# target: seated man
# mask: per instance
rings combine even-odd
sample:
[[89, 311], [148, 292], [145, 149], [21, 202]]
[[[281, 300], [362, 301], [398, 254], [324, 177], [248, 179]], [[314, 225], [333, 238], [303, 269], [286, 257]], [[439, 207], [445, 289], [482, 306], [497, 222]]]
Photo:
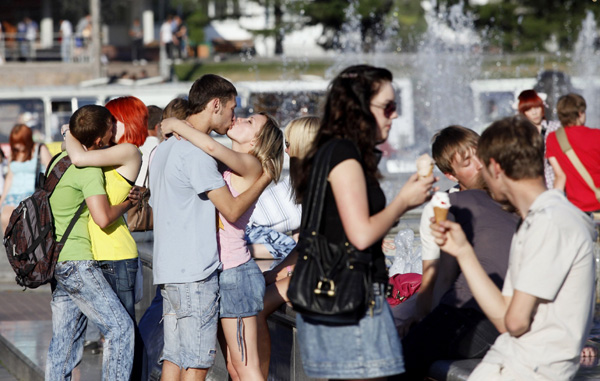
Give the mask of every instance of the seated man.
[[[432, 139], [432, 156], [439, 169], [449, 179], [457, 183], [455, 187], [448, 189], [449, 193], [470, 189], [483, 189], [483, 181], [480, 174], [481, 164], [476, 156], [476, 152], [479, 136], [476, 132], [464, 127], [455, 125], [446, 127], [435, 134]], [[430, 227], [430, 220], [434, 215], [432, 202], [425, 206], [421, 216], [420, 229], [420, 237], [422, 245], [423, 274], [422, 283], [417, 298], [416, 304], [417, 311], [415, 316], [409, 321], [407, 325], [415, 321], [420, 321], [439, 301], [439, 292], [434, 302], [434, 287], [439, 265], [440, 251], [433, 238]], [[409, 329], [408, 325], [404, 330]]]
[[[484, 355], [499, 334], [479, 308], [468, 288], [464, 278], [453, 259], [440, 251], [431, 232], [429, 219], [433, 216], [433, 207], [429, 202], [422, 215], [420, 232], [423, 245], [423, 281], [417, 297], [417, 312], [411, 321], [420, 322], [409, 331], [403, 342], [406, 372], [400, 379], [422, 379], [433, 362], [440, 359], [480, 358]], [[469, 240], [476, 248], [476, 253], [485, 265], [486, 272], [493, 277], [496, 284], [501, 288], [507, 268], [510, 240], [516, 228], [518, 217], [503, 210], [502, 206], [492, 200], [486, 191], [480, 189], [484, 185], [481, 176], [481, 164], [475, 153], [479, 137], [475, 132], [460, 126], [450, 126], [438, 132], [433, 138], [432, 153], [437, 165], [448, 178], [458, 182], [458, 190], [450, 193], [451, 206], [448, 218], [459, 223], [468, 233]]]
[[[487, 318], [476, 303], [465, 278], [453, 259], [443, 252], [440, 261], [437, 289], [445, 290], [439, 304], [417, 324], [412, 327], [402, 342], [406, 371], [400, 379], [413, 380], [423, 379], [432, 363], [441, 359], [482, 358], [500, 334]], [[464, 229], [468, 240], [471, 244], [486, 273], [498, 288], [502, 286], [507, 268], [511, 237], [516, 229], [518, 218], [515, 214], [508, 213], [483, 190], [474, 189], [450, 194], [450, 209], [448, 218], [460, 224]]]
[[483, 164], [483, 176], [495, 200], [512, 202], [523, 219], [512, 239], [509, 266], [502, 292], [486, 273], [459, 224], [447, 221], [432, 225], [432, 230], [441, 249], [455, 257], [478, 304], [501, 334], [471, 376], [469, 380], [529, 380], [540, 379], [567, 380], [573, 378], [579, 366], [580, 353], [590, 329], [594, 310], [594, 283], [593, 228], [589, 218], [569, 202], [559, 190], [546, 190], [543, 169], [543, 141], [535, 127], [523, 117], [512, 117], [495, 122], [485, 130], [479, 141], [478, 154]]

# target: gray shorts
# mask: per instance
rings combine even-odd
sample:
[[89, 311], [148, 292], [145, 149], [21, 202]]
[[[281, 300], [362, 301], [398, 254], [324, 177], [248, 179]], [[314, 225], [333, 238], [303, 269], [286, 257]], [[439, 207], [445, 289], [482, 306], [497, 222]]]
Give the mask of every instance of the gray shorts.
[[219, 303], [219, 291], [218, 278], [216, 272], [203, 281], [179, 284], [173, 283], [163, 285], [161, 291], [163, 299], [164, 347], [161, 362], [166, 359], [184, 369], [192, 368], [201, 369], [209, 368], [213, 365], [216, 353], [216, 343]]

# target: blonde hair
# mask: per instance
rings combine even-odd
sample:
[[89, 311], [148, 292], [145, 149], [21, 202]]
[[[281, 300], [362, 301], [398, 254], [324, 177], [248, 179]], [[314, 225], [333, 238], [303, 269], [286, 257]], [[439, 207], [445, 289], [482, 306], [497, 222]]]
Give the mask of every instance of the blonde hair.
[[290, 157], [294, 157], [302, 159], [306, 156], [311, 147], [320, 125], [320, 118], [316, 116], [306, 116], [295, 119], [288, 123], [284, 132], [286, 141], [288, 142], [288, 153]]
[[271, 116], [265, 113], [259, 113], [267, 118], [267, 120], [255, 137], [257, 142], [249, 153], [258, 158], [262, 165], [269, 173], [275, 183], [277, 183], [281, 174], [283, 166], [283, 134], [277, 121]]

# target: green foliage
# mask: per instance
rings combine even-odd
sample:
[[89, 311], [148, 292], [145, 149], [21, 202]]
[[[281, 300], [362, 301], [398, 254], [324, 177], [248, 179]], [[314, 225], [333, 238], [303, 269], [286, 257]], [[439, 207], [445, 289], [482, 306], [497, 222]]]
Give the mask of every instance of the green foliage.
[[188, 34], [190, 45], [195, 46], [199, 44], [204, 43], [204, 27], [207, 26], [210, 20], [206, 14], [201, 10], [199, 10], [194, 12], [187, 17], [186, 22], [188, 30]]
[[583, 20], [588, 10], [595, 14], [596, 20], [600, 15], [600, 7], [596, 2], [579, 0], [512, 0], [471, 7], [477, 16], [476, 27], [480, 30], [487, 30], [499, 47], [508, 52], [543, 51], [545, 42], [553, 35], [557, 37], [560, 49], [570, 50], [575, 42]]

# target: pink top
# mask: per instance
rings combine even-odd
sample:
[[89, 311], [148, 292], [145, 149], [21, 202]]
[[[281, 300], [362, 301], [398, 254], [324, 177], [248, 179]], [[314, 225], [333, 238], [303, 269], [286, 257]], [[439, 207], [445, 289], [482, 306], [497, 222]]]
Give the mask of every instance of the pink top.
[[[245, 239], [245, 230], [251, 216], [255, 207], [254, 203], [235, 223], [231, 223], [225, 219], [223, 215], [219, 214], [219, 217], [225, 229], [219, 229], [217, 235], [220, 259], [223, 265], [223, 270], [234, 268], [245, 263], [251, 259], [251, 255], [247, 247]], [[232, 171], [226, 170], [223, 174], [224, 179], [232, 195], [236, 197], [240, 194], [231, 186], [231, 177]]]

